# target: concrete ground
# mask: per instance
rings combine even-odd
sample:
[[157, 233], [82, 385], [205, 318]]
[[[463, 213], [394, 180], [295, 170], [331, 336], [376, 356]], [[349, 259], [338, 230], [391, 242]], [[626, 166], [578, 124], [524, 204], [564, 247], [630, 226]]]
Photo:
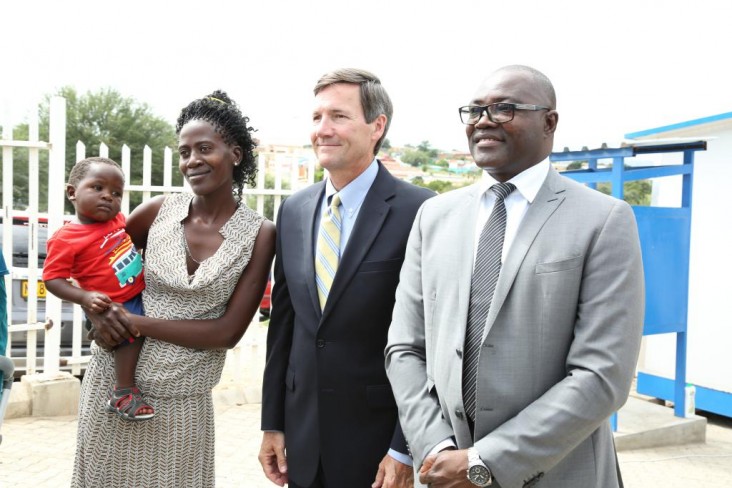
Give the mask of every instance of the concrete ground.
[[[264, 352], [261, 340], [267, 329], [262, 326], [254, 326], [247, 334], [240, 347], [231, 352], [221, 383], [214, 392], [216, 408], [216, 462], [217, 486], [252, 488], [276, 486], [265, 479], [257, 460], [261, 434], [259, 430], [260, 407], [259, 386], [256, 378], [260, 378]], [[626, 488], [661, 486], [668, 488], [732, 488], [732, 419], [699, 412], [707, 418], [706, 442], [620, 451], [619, 458]], [[0, 488], [54, 488], [69, 486], [75, 447], [76, 420], [74, 416], [58, 417], [27, 417], [7, 419], [2, 424], [3, 441], [0, 445]], [[646, 402], [646, 398], [633, 393], [633, 397]]]

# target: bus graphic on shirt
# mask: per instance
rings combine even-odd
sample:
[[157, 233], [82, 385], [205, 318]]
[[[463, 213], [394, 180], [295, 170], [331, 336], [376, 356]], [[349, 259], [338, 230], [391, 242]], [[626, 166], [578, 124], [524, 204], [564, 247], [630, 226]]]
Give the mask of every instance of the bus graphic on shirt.
[[142, 258], [133, 246], [124, 253], [112, 264], [121, 287], [134, 283], [136, 277], [139, 276], [142, 271]]
[[143, 266], [141, 257], [134, 246], [129, 236], [126, 236], [117, 248], [115, 248], [110, 257], [110, 264], [113, 269], [118, 280], [121, 288], [134, 283], [137, 278], [142, 272]]

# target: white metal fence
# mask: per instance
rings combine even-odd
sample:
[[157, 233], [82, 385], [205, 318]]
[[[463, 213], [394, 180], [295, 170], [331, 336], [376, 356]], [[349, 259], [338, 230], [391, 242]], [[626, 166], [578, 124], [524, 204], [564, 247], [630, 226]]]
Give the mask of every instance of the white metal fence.
[[[62, 367], [77, 375], [89, 357], [84, 354], [82, 312], [78, 305], [73, 306], [73, 323], [71, 351], [69, 355], [61, 356], [62, 301], [50, 293], [40, 299], [45, 305], [43, 316], [39, 317], [39, 287], [32, 285], [40, 281], [43, 269], [38, 267], [39, 244], [39, 232], [45, 224], [49, 236], [70, 217], [64, 215], [65, 181], [66, 103], [63, 97], [53, 97], [50, 102], [49, 115], [49, 141], [39, 140], [38, 111], [34, 110], [29, 113], [29, 136], [27, 141], [14, 141], [12, 128], [3, 126], [0, 141], [2, 152], [2, 186], [3, 190], [2, 213], [2, 251], [11, 273], [4, 277], [6, 281], [8, 316], [10, 322], [7, 355], [13, 357], [13, 335], [26, 331], [26, 357], [14, 357], [17, 368], [31, 374], [36, 372], [57, 373]], [[269, 147], [259, 151], [257, 187], [244, 189], [244, 196], [254, 196], [256, 203], [253, 209], [264, 215], [266, 200], [271, 199], [274, 220], [283, 198], [314, 181], [314, 157], [306, 157], [285, 147]], [[188, 185], [176, 186], [172, 185], [174, 166], [172, 148], [163, 148], [163, 185], [152, 185], [152, 149], [145, 146], [141, 161], [133, 161], [128, 146], [122, 145], [120, 164], [129, 183], [131, 166], [142, 164], [142, 185], [126, 184], [121, 211], [127, 215], [130, 210], [130, 193], [141, 192], [143, 202], [155, 194], [186, 191]], [[22, 209], [14, 208], [13, 198], [14, 176], [14, 148], [28, 148], [28, 208]], [[20, 217], [24, 220], [28, 232], [27, 267], [14, 266], [13, 221]], [[48, 152], [48, 212], [44, 215], [39, 213], [39, 196], [40, 154], [43, 150]], [[27, 311], [23, 321], [13, 320], [13, 302], [22, 299]], [[76, 162], [86, 157], [86, 145], [80, 141], [76, 144]], [[41, 363], [37, 357], [39, 333], [43, 334], [43, 355]], [[96, 155], [108, 157], [109, 149], [105, 144], [101, 144]], [[274, 175], [273, 188], [265, 188], [265, 174]], [[15, 295], [20, 284], [26, 291], [22, 297]], [[41, 295], [46, 291], [41, 287]]]

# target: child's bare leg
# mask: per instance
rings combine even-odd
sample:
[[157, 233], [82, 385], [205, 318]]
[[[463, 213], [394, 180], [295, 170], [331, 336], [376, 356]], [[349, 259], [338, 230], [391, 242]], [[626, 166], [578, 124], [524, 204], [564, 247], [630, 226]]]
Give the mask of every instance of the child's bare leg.
[[[135, 372], [140, 351], [144, 341], [144, 337], [138, 337], [131, 343], [123, 345], [115, 349], [114, 354], [116, 381], [116, 388], [129, 388], [135, 385]], [[139, 409], [138, 416], [155, 412], [152, 408], [144, 407]]]
[[118, 347], [114, 351], [114, 355], [116, 379], [116, 388], [128, 388], [135, 385], [135, 373], [137, 362], [144, 338], [136, 338], [133, 343], [124, 344]]

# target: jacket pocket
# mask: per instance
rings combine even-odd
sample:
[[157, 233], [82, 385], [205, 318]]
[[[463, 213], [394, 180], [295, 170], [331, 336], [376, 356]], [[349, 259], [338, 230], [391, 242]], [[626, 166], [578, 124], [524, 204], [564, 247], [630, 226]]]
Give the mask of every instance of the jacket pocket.
[[392, 259], [380, 261], [366, 261], [362, 262], [358, 269], [358, 273], [382, 272], [387, 271], [399, 271], [401, 268], [403, 262], [403, 258], [398, 258], [396, 259]]
[[577, 256], [569, 259], [545, 263], [536, 264], [535, 271], [536, 274], [559, 272], [576, 268], [582, 265], [585, 256]]

